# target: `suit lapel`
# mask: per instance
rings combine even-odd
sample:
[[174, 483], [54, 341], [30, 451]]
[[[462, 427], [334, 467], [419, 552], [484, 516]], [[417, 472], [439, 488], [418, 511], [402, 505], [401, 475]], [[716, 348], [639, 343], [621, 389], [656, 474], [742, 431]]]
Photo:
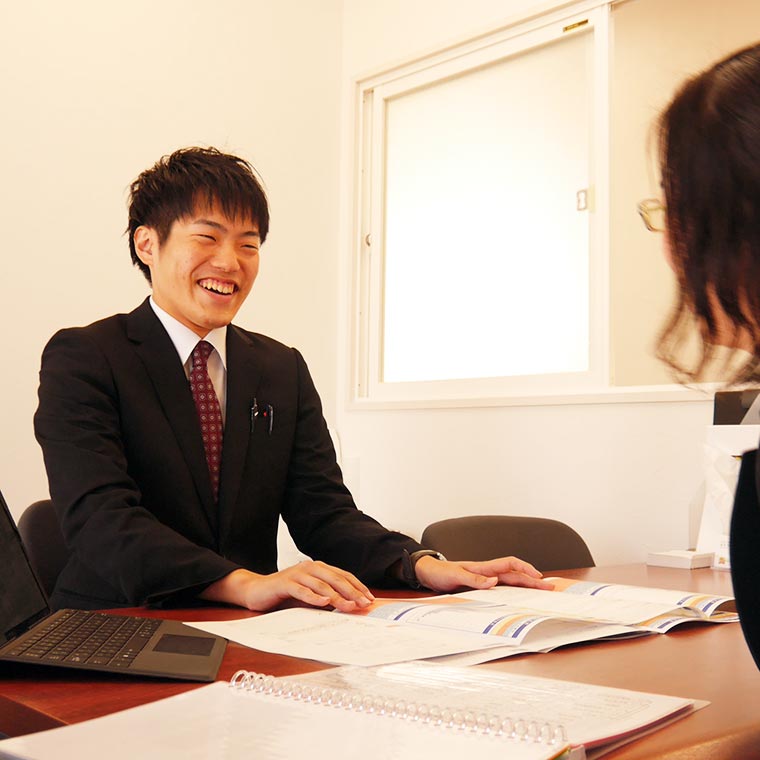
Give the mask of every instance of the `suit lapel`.
[[[127, 336], [135, 345], [135, 350], [147, 371], [164, 412], [175, 435], [177, 443], [183, 454], [211, 529], [216, 536], [217, 528], [217, 511], [213, 496], [198, 419], [187, 379], [173, 343], [146, 300], [143, 304], [127, 316]], [[160, 467], [161, 463], [157, 462], [155, 466]]]
[[248, 337], [239, 329], [231, 325], [227, 329], [227, 394], [225, 427], [224, 431], [219, 501], [220, 537], [222, 541], [229, 530], [240, 486], [248, 450], [251, 440], [251, 410], [262, 375], [262, 370], [257, 360], [255, 352]]

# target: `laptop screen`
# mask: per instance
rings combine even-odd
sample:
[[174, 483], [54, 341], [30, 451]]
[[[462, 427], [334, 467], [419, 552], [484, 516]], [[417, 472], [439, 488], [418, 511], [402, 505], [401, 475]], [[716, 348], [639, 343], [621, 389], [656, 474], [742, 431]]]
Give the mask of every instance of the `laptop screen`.
[[2, 560], [0, 571], [0, 645], [15, 637], [17, 629], [22, 631], [50, 612], [47, 601], [28, 560], [13, 519], [3, 497], [0, 492], [0, 556]]

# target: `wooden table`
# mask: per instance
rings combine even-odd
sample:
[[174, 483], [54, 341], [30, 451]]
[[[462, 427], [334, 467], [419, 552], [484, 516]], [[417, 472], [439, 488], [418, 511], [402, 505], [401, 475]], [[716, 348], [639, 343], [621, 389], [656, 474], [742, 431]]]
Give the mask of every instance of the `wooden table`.
[[[706, 700], [712, 704], [688, 717], [604, 756], [612, 760], [650, 760], [657, 757], [672, 760], [751, 760], [760, 757], [760, 675], [747, 649], [738, 624], [694, 624], [679, 627], [667, 634], [622, 641], [597, 642], [570, 646], [547, 654], [522, 655], [483, 665], [509, 672], [594, 683]], [[0, 730], [16, 735], [77, 722], [196, 688], [196, 684], [5, 664], [0, 665]], [[689, 571], [629, 565], [562, 572], [562, 576], [731, 595], [730, 574], [710, 569]], [[218, 677], [227, 681], [237, 669], [255, 670], [278, 676], [303, 673], [328, 667], [314, 662], [265, 653], [229, 643]], [[172, 611], [128, 610], [124, 612], [184, 620], [231, 619], [254, 615], [243, 610], [230, 608], [203, 608]]]

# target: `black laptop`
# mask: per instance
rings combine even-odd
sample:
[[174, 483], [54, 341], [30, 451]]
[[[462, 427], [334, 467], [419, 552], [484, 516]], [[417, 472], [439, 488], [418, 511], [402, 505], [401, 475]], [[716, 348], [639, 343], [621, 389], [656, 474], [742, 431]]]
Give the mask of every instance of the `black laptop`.
[[213, 681], [218, 671], [227, 643], [226, 639], [186, 626], [180, 622], [88, 611], [67, 609], [51, 612], [47, 598], [33, 570], [6, 502], [0, 492], [0, 557], [2, 561], [0, 572], [0, 661], [46, 665], [177, 679]]

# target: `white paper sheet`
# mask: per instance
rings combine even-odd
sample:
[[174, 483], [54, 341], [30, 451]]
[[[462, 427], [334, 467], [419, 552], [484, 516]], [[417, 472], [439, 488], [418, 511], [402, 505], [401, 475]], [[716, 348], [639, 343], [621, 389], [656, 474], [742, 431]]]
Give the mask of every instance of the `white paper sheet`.
[[219, 635], [246, 646], [265, 651], [329, 663], [369, 666], [465, 652], [497, 646], [503, 643], [497, 639], [455, 631], [435, 630], [392, 623], [359, 615], [347, 615], [315, 609], [296, 608], [272, 612], [258, 617], [229, 621], [213, 621], [189, 622], [188, 625]]
[[746, 451], [757, 448], [760, 431], [760, 425], [746, 424], [737, 425], [715, 425], [708, 428], [704, 450], [705, 464], [705, 496], [696, 548], [701, 552], [715, 552], [714, 566], [726, 569], [730, 568], [729, 554], [727, 550], [730, 524], [734, 498], [740, 467], [740, 456]]

